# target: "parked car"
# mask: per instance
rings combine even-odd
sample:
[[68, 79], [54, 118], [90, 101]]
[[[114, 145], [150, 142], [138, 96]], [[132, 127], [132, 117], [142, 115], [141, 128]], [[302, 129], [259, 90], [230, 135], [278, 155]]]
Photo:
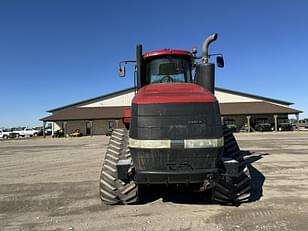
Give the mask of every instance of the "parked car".
[[232, 129], [232, 132], [236, 132], [238, 131], [238, 127], [234, 119], [226, 119], [225, 118], [224, 123], [231, 131]]
[[43, 127], [41, 126], [37, 127], [33, 127], [33, 129], [38, 131], [37, 136], [43, 136]]
[[267, 131], [271, 131], [272, 129], [272, 125], [269, 121], [268, 119], [264, 118], [258, 118], [254, 121], [254, 125], [253, 128], [257, 131], [262, 131], [260, 132]]
[[292, 131], [293, 129], [293, 128], [292, 124], [288, 123], [281, 123], [279, 124], [278, 125], [278, 130], [281, 131]]
[[0, 138], [2, 139], [15, 138], [16, 136], [16, 134], [12, 132], [8, 129], [0, 129]]
[[16, 137], [23, 137], [28, 136], [32, 137], [33, 136], [37, 136], [38, 134], [38, 130], [37, 130], [30, 128], [14, 128], [13, 127], [12, 132], [16, 134]]
[[272, 125], [269, 123], [259, 123], [255, 125], [254, 129], [257, 131], [263, 131], [261, 132], [266, 131], [271, 131], [272, 129]]
[[281, 131], [291, 131], [293, 130], [293, 126], [292, 125], [289, 121], [288, 119], [278, 119], [278, 130]]
[[[43, 126], [36, 126], [38, 127], [33, 127], [33, 130], [37, 130], [37, 134], [35, 135], [39, 136], [43, 136], [44, 135], [43, 130], [44, 132]], [[46, 126], [45, 129], [45, 135], [47, 136], [52, 134], [52, 129], [51, 124], [50, 126]]]
[[308, 128], [308, 119], [307, 118], [305, 119], [299, 120], [297, 124], [298, 127]]
[[53, 125], [49, 124], [45, 127], [45, 135], [50, 136], [48, 135], [52, 135], [52, 126]]

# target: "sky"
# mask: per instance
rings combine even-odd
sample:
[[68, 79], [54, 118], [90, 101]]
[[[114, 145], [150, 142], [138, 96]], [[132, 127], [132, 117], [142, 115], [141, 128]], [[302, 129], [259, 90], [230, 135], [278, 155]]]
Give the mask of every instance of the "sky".
[[121, 79], [116, 75], [120, 60], [135, 60], [135, 46], [139, 43], [143, 44], [144, 51], [168, 48], [190, 50], [195, 45], [201, 52], [202, 41], [212, 33], [218, 33], [219, 38], [210, 48], [210, 53], [224, 53], [225, 67], [216, 71], [216, 86], [282, 100], [295, 103], [291, 107], [304, 111], [300, 118], [308, 117], [308, 1], [286, 0], [230, 1], [226, 0], [214, 1], [201, 0], [181, 1], [169, 0], [142, 1], [58, 0], [0, 0], [0, 84], [1, 88], [0, 113], [0, 127], [27, 126], [41, 125], [39, 119], [48, 115], [47, 110], [128, 88], [133, 86], [133, 69], [128, 67], [126, 77]]

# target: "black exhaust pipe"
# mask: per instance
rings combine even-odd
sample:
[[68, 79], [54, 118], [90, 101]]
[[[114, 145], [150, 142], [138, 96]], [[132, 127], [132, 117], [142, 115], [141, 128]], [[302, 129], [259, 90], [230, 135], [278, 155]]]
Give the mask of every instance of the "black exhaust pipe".
[[137, 90], [141, 88], [142, 86], [142, 77], [141, 79], [142, 73], [142, 64], [143, 60], [142, 53], [143, 52], [142, 49], [142, 45], [140, 44], [139, 43], [136, 47], [136, 57], [137, 73]]
[[214, 95], [215, 87], [215, 64], [211, 63], [201, 63], [203, 64], [198, 64], [196, 67], [196, 73], [195, 82], [200, 85], [207, 89], [209, 91]]
[[214, 95], [215, 91], [215, 64], [211, 63], [208, 63], [209, 58], [208, 51], [209, 45], [217, 39], [218, 37], [217, 33], [215, 33], [207, 38], [203, 43], [202, 50], [202, 63], [196, 65], [196, 69], [195, 82], [200, 85], [207, 89]]

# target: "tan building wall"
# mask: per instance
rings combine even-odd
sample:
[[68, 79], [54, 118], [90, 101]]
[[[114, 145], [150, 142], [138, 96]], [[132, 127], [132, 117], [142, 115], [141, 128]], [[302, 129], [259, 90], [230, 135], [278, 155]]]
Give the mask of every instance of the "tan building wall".
[[123, 128], [124, 126], [122, 122], [122, 120], [117, 120], [112, 119], [108, 120], [94, 120], [93, 123], [93, 135], [97, 135], [106, 134], [109, 128], [109, 124], [114, 128]]
[[71, 120], [73, 121], [68, 121], [67, 124], [67, 132], [68, 134], [73, 132], [74, 130], [79, 129], [81, 133], [85, 135], [86, 133], [86, 121], [84, 120]]
[[109, 127], [108, 122], [108, 120], [94, 120], [93, 123], [93, 135], [97, 135], [106, 134], [107, 131]]
[[[102, 135], [106, 134], [109, 128], [109, 125], [113, 127], [114, 128], [121, 128], [125, 127], [121, 120], [112, 119], [108, 120], [92, 120], [92, 130], [93, 128], [92, 134], [95, 135]], [[87, 122], [90, 122], [90, 120], [67, 120], [66, 123], [67, 134], [71, 133], [72, 132], [77, 129], [79, 129], [82, 134], [85, 135], [87, 134], [86, 127]], [[61, 129], [64, 129], [65, 121], [56, 121], [54, 122], [53, 123], [53, 130], [54, 132]]]

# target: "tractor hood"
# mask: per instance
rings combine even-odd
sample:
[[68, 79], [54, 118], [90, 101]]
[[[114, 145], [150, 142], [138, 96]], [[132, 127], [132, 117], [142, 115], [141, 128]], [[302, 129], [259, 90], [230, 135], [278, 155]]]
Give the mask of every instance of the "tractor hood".
[[200, 102], [198, 103], [207, 102], [216, 102], [216, 97], [206, 89], [196, 84], [190, 83], [178, 83], [166, 84], [163, 83], [159, 84], [151, 84], [144, 87], [139, 90], [137, 94], [133, 99], [132, 104], [148, 104], [175, 103], [179, 103]]

